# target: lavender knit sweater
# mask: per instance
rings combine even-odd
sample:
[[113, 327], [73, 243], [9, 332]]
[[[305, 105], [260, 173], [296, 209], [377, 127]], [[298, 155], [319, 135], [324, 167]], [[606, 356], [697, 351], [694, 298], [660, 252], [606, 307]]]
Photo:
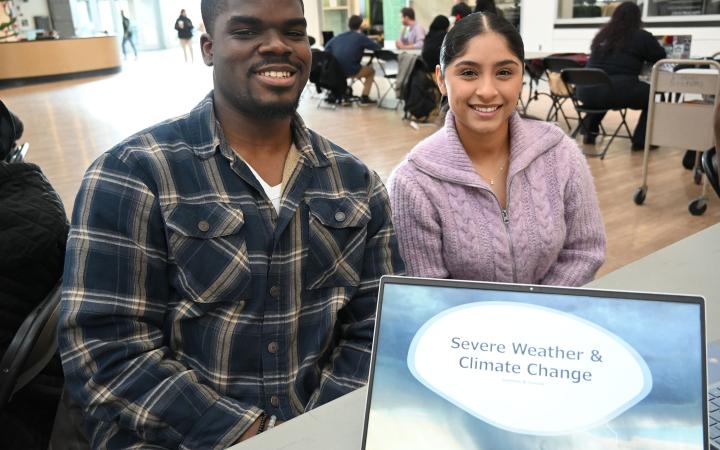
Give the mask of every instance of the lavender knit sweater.
[[478, 175], [458, 137], [453, 114], [448, 113], [444, 127], [418, 144], [390, 177], [389, 184], [394, 223], [408, 275], [426, 277], [556, 285], [579, 286], [591, 281], [604, 260], [606, 242], [602, 220], [592, 178], [586, 161], [575, 143], [556, 126], [545, 122], [522, 119], [515, 113], [510, 119], [510, 160], [507, 185], [507, 219], [503, 220], [503, 210], [486, 181]]

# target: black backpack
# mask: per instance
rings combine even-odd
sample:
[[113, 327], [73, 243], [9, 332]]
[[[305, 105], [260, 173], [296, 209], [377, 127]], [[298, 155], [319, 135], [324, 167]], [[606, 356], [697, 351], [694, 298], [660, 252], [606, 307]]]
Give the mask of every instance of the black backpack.
[[425, 65], [422, 60], [418, 59], [411, 73], [409, 82], [406, 90], [404, 111], [407, 116], [411, 116], [421, 120], [426, 120], [439, 103], [440, 99], [440, 93], [431, 75], [426, 69]]

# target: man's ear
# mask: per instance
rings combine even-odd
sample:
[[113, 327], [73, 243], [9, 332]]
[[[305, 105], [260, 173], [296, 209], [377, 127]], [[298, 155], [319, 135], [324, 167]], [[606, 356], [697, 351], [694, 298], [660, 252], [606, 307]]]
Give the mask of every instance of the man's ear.
[[440, 65], [437, 65], [435, 69], [436, 81], [439, 89], [442, 95], [445, 96], [447, 95], [447, 88], [446, 90], [445, 82]]
[[202, 53], [204, 63], [208, 66], [213, 66], [213, 41], [211, 36], [207, 33], [203, 33], [200, 38], [201, 51]]

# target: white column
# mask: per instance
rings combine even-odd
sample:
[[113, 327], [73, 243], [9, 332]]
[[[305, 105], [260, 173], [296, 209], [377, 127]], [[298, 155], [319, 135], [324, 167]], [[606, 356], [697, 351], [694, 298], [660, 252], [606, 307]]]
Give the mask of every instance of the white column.
[[521, 32], [526, 50], [531, 51], [553, 51], [553, 41], [554, 25], [558, 4], [558, 0], [523, 0], [521, 7], [521, 19], [520, 24]]

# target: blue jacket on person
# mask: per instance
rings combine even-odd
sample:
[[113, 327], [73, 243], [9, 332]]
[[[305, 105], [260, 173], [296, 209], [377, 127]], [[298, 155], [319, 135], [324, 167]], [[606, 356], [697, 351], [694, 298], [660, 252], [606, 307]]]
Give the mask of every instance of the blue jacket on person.
[[346, 76], [352, 76], [358, 73], [361, 67], [360, 63], [365, 49], [372, 50], [376, 50], [381, 49], [379, 45], [360, 32], [356, 31], [348, 31], [338, 35], [329, 41], [325, 46], [325, 51], [332, 53], [338, 61]]

